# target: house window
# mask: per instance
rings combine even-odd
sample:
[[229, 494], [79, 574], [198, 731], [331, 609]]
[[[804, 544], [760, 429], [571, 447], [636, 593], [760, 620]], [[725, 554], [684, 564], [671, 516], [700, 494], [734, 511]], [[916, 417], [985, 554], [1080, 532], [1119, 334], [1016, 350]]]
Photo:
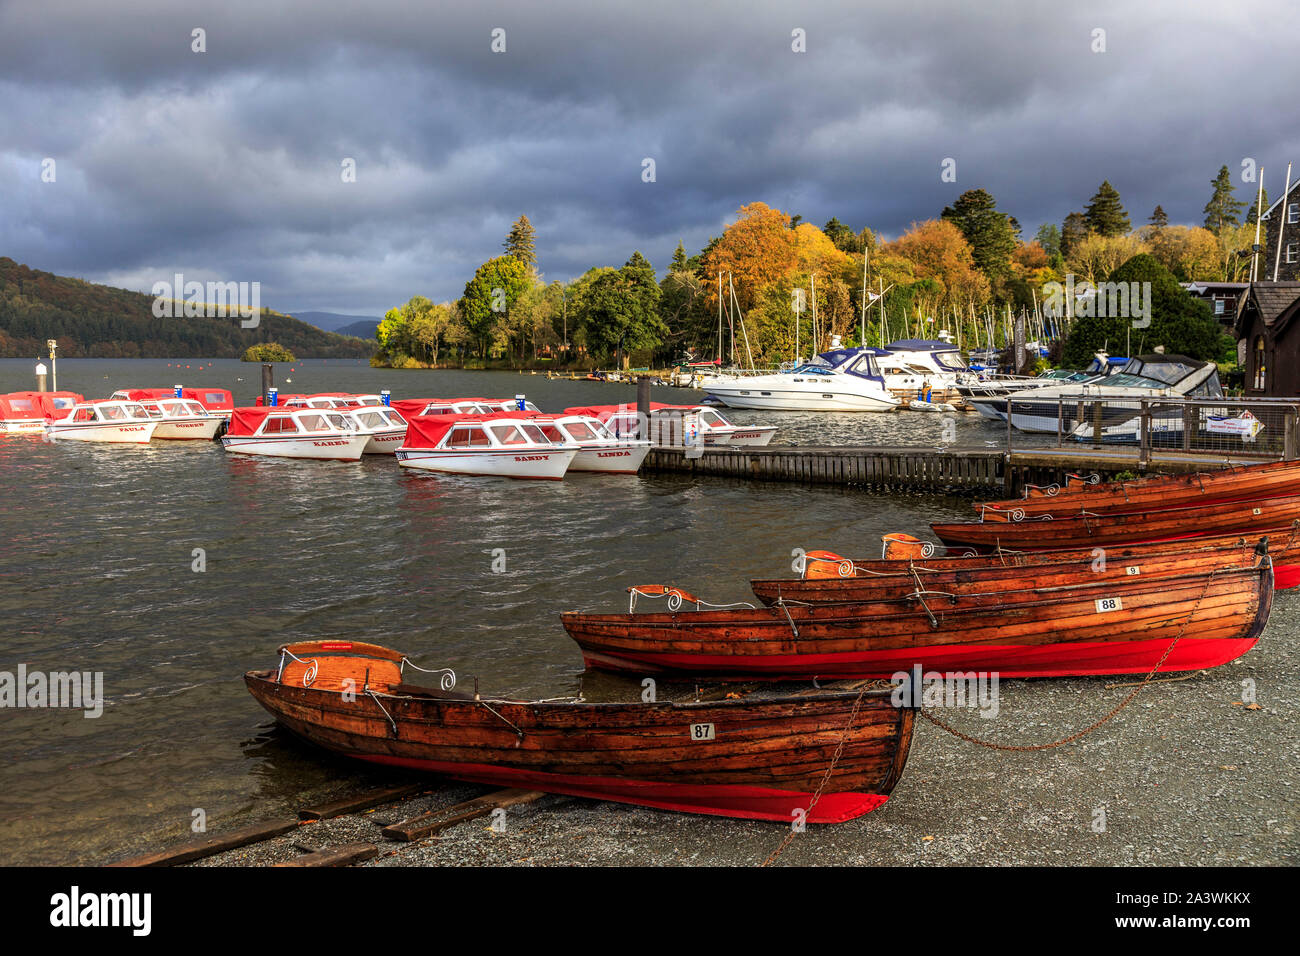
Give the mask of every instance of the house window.
[[1293, 264], [1300, 260], [1300, 243], [1295, 242], [1287, 243], [1285, 256], [1287, 264]]
[[1288, 205], [1287, 210], [1287, 224], [1294, 224], [1300, 221], [1300, 202], [1293, 202]]
[[1254, 347], [1254, 372], [1253, 389], [1264, 390], [1266, 383], [1265, 352], [1264, 336], [1257, 336]]

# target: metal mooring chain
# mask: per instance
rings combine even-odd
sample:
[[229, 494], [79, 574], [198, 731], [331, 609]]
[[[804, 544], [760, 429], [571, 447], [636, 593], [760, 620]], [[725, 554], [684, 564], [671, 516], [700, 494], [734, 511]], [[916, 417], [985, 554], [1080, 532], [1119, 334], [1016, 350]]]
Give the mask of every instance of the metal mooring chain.
[[[847, 724], [842, 734], [832, 759], [812, 797], [804, 816], [809, 816], [820, 799], [825, 787], [831, 778], [833, 771], [841, 757], [848, 736], [851, 731], [865, 696], [871, 684], [864, 686], [854, 704]], [[780, 844], [764, 861], [760, 867], [766, 867], [772, 864], [788, 846], [799, 832], [792, 827]]]
[[1039, 751], [1057, 748], [1086, 736], [1108, 722], [1127, 706], [1154, 677], [1184, 635], [1206, 596], [1209, 586], [1218, 571], [1213, 571], [1207, 579], [1201, 595], [1177, 634], [1150, 672], [1128, 695], [1107, 714], [1081, 731], [1051, 743], [1032, 745], [1006, 745], [976, 738], [954, 728], [924, 708], [919, 708], [921, 715], [936, 726], [967, 742], [993, 750], [1019, 752]]

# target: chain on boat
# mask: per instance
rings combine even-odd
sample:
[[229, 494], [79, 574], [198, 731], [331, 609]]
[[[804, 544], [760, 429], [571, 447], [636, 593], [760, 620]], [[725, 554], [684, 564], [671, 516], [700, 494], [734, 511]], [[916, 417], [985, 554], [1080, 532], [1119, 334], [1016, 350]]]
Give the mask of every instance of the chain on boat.
[[1016, 745], [1002, 744], [974, 737], [954, 728], [923, 707], [917, 708], [923, 717], [939, 728], [969, 743], [992, 750], [1018, 752], [1032, 752], [1054, 749], [1075, 741], [1093, 732], [1113, 718], [1132, 702], [1141, 690], [1150, 683], [1179, 642], [1194, 619], [1218, 570], [1216, 569], [1208, 575], [1201, 594], [1176, 635], [1154, 666], [1142, 681], [1137, 683], [1131, 692], [1104, 716], [1087, 727], [1071, 735], [1051, 743], [1030, 745]]
[[[841, 736], [831, 760], [809, 803], [805, 816], [809, 816], [819, 801], [826, 786], [830, 780], [833, 772], [841, 758], [849, 734], [870, 686], [869, 684], [862, 688], [852, 708], [849, 719]], [[799, 831], [792, 826], [780, 844], [764, 861], [761, 866], [766, 867], [772, 864], [796, 837]]]

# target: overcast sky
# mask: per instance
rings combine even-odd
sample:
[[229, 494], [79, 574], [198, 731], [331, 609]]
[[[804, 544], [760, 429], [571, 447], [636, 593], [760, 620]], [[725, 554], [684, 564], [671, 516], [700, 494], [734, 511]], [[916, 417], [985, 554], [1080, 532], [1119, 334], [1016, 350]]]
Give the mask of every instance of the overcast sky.
[[[1281, 196], [1287, 161], [1300, 160], [1295, 98], [1300, 79], [1293, 11], [1283, 2], [954, 3], [580, 2], [237, 0], [198, 4], [157, 0], [0, 0], [0, 253], [33, 267], [145, 291], [178, 271], [188, 279], [261, 282], [264, 306], [379, 315], [415, 294], [455, 299], [479, 263], [498, 253], [511, 221], [524, 212], [536, 226], [539, 266], [547, 279], [567, 280], [596, 265], [620, 265], [639, 248], [662, 273], [679, 238], [692, 254], [755, 199], [820, 225], [832, 217], [891, 236], [938, 213], [963, 190], [984, 187], [1032, 233], [1085, 204], [1104, 178], [1117, 187], [1136, 227], [1161, 203], [1173, 222], [1199, 224], [1214, 174], [1225, 164], [1235, 173], [1239, 199], [1253, 198], [1256, 185], [1240, 181], [1243, 158], [1263, 166], [1270, 196]], [[956, 183], [941, 181], [943, 159], [956, 160]], [[192, 52], [194, 29], [206, 30], [206, 52]], [[356, 162], [356, 182], [342, 182], [346, 158]], [[805, 31], [806, 53], [793, 52], [795, 29]], [[505, 53], [491, 50], [496, 28], [504, 29]], [[643, 182], [644, 159], [654, 159], [655, 182]], [[54, 159], [55, 182], [41, 181], [46, 159]]]

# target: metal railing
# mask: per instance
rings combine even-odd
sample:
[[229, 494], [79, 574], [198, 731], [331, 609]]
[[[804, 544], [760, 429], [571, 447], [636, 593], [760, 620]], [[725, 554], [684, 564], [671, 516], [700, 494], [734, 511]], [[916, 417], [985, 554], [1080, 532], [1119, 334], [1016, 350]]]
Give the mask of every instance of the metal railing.
[[1125, 446], [1139, 449], [1142, 458], [1152, 451], [1217, 454], [1253, 458], [1300, 458], [1300, 398], [1267, 399], [1189, 398], [1170, 397], [1118, 400], [1082, 394], [1021, 403], [1010, 397], [1008, 405], [1008, 452], [1012, 446], [1013, 423], [1032, 424], [1038, 432], [1045, 432], [1055, 417], [1056, 448]]

